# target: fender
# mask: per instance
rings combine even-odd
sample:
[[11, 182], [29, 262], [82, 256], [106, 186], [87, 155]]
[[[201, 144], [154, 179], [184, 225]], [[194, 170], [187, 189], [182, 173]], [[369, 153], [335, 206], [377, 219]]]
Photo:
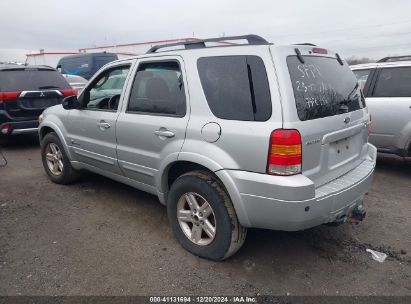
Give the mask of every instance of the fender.
[[156, 187], [158, 192], [158, 196], [161, 203], [165, 205], [168, 188], [167, 174], [170, 167], [178, 161], [188, 161], [202, 166], [215, 173], [221, 181], [226, 189], [232, 201], [240, 222], [243, 226], [250, 227], [250, 222], [244, 208], [240, 194], [234, 182], [230, 176], [219, 163], [203, 155], [189, 152], [181, 152], [179, 153], [174, 153], [170, 155], [164, 160], [156, 177]]
[[166, 198], [166, 194], [168, 190], [168, 183], [167, 179], [168, 171], [171, 166], [178, 161], [186, 161], [198, 164], [214, 172], [223, 169], [218, 163], [204, 156], [195, 153], [185, 152], [176, 152], [169, 155], [163, 160], [161, 165], [155, 177], [155, 184], [158, 194], [159, 199], [162, 204], [165, 204]]
[[45, 121], [43, 121], [39, 127], [39, 138], [41, 138], [40, 136], [41, 132], [44, 127], [48, 127], [52, 129], [57, 135], [63, 146], [65, 152], [69, 159], [72, 160], [72, 158], [70, 152], [68, 148], [67, 142], [64, 136], [63, 137], [63, 133], [57, 124], [49, 120]]

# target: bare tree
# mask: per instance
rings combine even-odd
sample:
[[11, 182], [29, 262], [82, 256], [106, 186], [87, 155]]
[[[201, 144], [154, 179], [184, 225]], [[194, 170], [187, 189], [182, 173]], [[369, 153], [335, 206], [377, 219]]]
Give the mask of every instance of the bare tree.
[[346, 60], [349, 65], [354, 65], [358, 64], [365, 63], [375, 62], [376, 61], [370, 58], [366, 57], [364, 57], [360, 58], [355, 56], [351, 56], [346, 59]]

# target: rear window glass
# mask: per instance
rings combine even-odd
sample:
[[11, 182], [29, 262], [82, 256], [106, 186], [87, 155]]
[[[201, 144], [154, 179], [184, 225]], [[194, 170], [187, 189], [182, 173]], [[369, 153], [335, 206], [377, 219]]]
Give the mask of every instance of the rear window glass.
[[321, 118], [340, 114], [357, 110], [363, 108], [365, 104], [360, 88], [356, 78], [346, 63], [342, 67], [336, 58], [309, 56], [303, 56], [305, 63], [301, 63], [296, 55], [287, 57], [287, 63], [292, 83], [298, 115], [301, 121]]
[[266, 71], [262, 59], [256, 56], [223, 56], [221, 57], [206, 57], [198, 59], [198, 69], [201, 82], [207, 101], [211, 110], [216, 117], [231, 120], [256, 121], [265, 121], [269, 119], [272, 111], [269, 87]]
[[56, 89], [60, 89], [58, 88], [66, 89], [70, 88], [69, 84], [59, 72], [51, 70], [14, 70], [12, 71], [4, 71], [0, 72], [0, 90], [5, 91], [20, 91], [33, 90]]
[[58, 63], [58, 67], [61, 67], [61, 73], [65, 74], [74, 75], [82, 75], [91, 71], [92, 67], [92, 63], [91, 58], [90, 56], [81, 56], [77, 57], [65, 58]]
[[388, 68], [382, 69], [379, 76], [374, 90], [373, 97], [411, 97], [411, 68], [405, 67], [399, 68]]

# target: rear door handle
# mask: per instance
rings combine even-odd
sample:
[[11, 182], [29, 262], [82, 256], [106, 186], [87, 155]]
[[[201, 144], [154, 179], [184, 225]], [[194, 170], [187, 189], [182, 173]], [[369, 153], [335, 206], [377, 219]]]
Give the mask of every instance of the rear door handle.
[[97, 126], [103, 129], [103, 128], [106, 129], [110, 128], [111, 126], [110, 124], [104, 121], [99, 121], [101, 122], [97, 123]]
[[160, 137], [162, 137], [171, 138], [175, 136], [175, 134], [173, 132], [163, 128], [159, 128], [161, 129], [155, 131], [154, 134]]

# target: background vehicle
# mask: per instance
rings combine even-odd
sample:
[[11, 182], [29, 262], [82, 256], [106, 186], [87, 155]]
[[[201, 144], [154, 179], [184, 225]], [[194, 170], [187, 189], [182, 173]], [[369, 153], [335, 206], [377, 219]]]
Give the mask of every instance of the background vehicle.
[[0, 65], [0, 131], [3, 135], [24, 133], [37, 131], [38, 123], [38, 116], [48, 107], [60, 104], [65, 96], [72, 95], [76, 93], [69, 85], [62, 75], [54, 69], [46, 66], [5, 65]]
[[83, 89], [87, 82], [87, 80], [80, 76], [74, 75], [62, 74], [63, 76], [69, 84], [73, 89], [78, 91], [79, 92]]
[[108, 53], [90, 53], [86, 54], [82, 54], [66, 56], [61, 58], [57, 64], [57, 68], [62, 74], [75, 75], [80, 76], [88, 80], [103, 66], [107, 63], [118, 59], [118, 56], [116, 54]]
[[[364, 217], [362, 201], [370, 185], [375, 164], [376, 149], [368, 143], [368, 113], [356, 79], [346, 63], [336, 53], [310, 45], [273, 46], [257, 35], [219, 38], [152, 47], [145, 55], [132, 59], [109, 63], [92, 78], [80, 95], [66, 98], [62, 107], [54, 107], [44, 111], [39, 133], [41, 141], [43, 165], [50, 179], [56, 183], [66, 184], [75, 180], [79, 169], [90, 170], [158, 196], [160, 201], [166, 205], [171, 227], [182, 246], [194, 254], [213, 260], [222, 260], [236, 252], [243, 245], [248, 227], [295, 231], [326, 223], [341, 224], [349, 217], [360, 220]], [[220, 47], [206, 47], [212, 43], [222, 40], [246, 40], [248, 44]]]
[[402, 56], [400, 57], [387, 57], [382, 59], [376, 63], [363, 64], [351, 66], [351, 68], [358, 79], [363, 90], [372, 118], [372, 128], [369, 141], [377, 147], [380, 152], [396, 154], [403, 157], [407, 156], [411, 156], [411, 56]]

